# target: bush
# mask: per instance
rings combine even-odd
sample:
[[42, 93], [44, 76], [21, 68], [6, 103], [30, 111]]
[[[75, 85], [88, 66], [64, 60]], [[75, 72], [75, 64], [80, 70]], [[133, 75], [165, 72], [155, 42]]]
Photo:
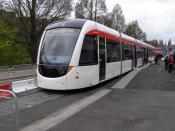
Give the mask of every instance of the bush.
[[17, 43], [15, 40], [16, 33], [16, 29], [12, 28], [9, 28], [7, 24], [5, 24], [1, 19], [0, 21], [0, 66], [10, 66], [20, 64], [27, 64], [31, 63], [31, 61], [26, 49], [24, 45], [23, 47], [23, 44]]

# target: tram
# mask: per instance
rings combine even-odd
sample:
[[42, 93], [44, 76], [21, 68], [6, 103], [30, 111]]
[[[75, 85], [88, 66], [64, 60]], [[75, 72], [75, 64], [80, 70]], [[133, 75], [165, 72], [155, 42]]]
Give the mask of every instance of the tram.
[[75, 19], [73, 20], [67, 20], [62, 22], [58, 22], [48, 25], [45, 30], [42, 36], [38, 52], [37, 65], [37, 79], [38, 87], [46, 89], [57, 90], [70, 90], [83, 88], [92, 86], [108, 80], [132, 70], [133, 68], [142, 66], [147, 63], [149, 56], [150, 52], [156, 49], [150, 45], [130, 37], [124, 34], [114, 30], [101, 24], [89, 20], [79, 19]]

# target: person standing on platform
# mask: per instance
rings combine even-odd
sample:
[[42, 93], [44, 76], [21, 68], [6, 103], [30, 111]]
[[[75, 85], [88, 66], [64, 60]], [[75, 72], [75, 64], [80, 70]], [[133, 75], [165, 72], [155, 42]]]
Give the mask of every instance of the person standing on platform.
[[173, 71], [174, 67], [174, 54], [172, 50], [169, 55], [168, 66], [168, 72], [171, 73]]
[[158, 55], [159, 54], [155, 53], [155, 64], [158, 64], [158, 58], [159, 60], [158, 56]]
[[165, 69], [167, 72], [168, 68], [168, 62], [169, 58], [168, 55], [166, 55], [164, 61], [165, 65]]

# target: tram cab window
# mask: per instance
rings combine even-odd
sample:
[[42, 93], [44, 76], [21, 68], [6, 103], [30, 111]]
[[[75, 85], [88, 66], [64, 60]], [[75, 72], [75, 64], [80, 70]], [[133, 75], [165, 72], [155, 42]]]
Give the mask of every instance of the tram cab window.
[[97, 37], [95, 36], [90, 36], [86, 35], [84, 39], [84, 40], [81, 52], [79, 64], [81, 66], [95, 65], [98, 64], [98, 52]]
[[123, 52], [122, 50], [123, 54], [122, 52], [123, 56], [123, 60], [131, 60], [132, 58], [132, 49], [131, 45], [126, 44], [122, 44], [122, 46]]
[[120, 61], [120, 42], [115, 41], [108, 39], [106, 39], [107, 53], [107, 63], [116, 62], [116, 61]]

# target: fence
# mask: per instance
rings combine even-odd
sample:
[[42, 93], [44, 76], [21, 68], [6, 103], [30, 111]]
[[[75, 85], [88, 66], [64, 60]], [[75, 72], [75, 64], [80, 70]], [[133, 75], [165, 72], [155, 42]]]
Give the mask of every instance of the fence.
[[[15, 65], [11, 67], [11, 68], [7, 66], [3, 67], [0, 67], [0, 83], [10, 83], [11, 85], [11, 89], [7, 89], [7, 90], [11, 90], [16, 93], [18, 93], [30, 90], [37, 88], [36, 77], [36, 66], [34, 65], [24, 64], [26, 65]], [[0, 89], [4, 89], [2, 87], [2, 85]]]
[[17, 80], [19, 79], [23, 79], [31, 77], [36, 77], [36, 65], [22, 64], [24, 65], [15, 65], [11, 67], [7, 66], [0, 67], [0, 82], [3, 81], [11, 81], [15, 79]]
[[16, 96], [13, 92], [8, 90], [4, 90], [0, 89], [0, 130], [5, 131], [18, 131], [20, 130], [19, 127], [18, 109], [17, 97]]

